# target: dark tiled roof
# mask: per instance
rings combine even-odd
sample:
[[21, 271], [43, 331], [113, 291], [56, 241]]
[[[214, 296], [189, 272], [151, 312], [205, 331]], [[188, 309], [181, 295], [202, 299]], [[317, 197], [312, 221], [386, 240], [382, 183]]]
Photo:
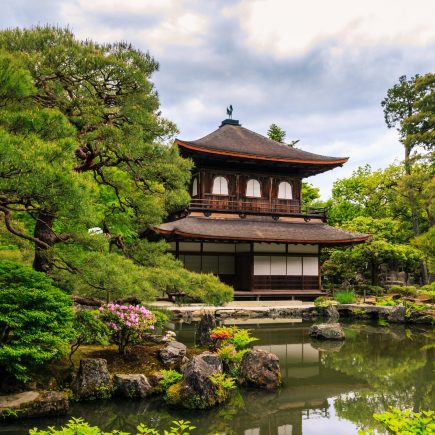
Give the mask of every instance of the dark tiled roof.
[[179, 146], [201, 151], [243, 156], [254, 158], [266, 159], [282, 161], [306, 163], [326, 164], [338, 166], [346, 162], [349, 159], [345, 157], [333, 157], [325, 156], [308, 152], [277, 142], [243, 127], [238, 125], [223, 124], [220, 128], [200, 139], [192, 141], [186, 141], [179, 139], [176, 141]]
[[319, 221], [305, 222], [274, 220], [268, 217], [230, 218], [221, 219], [210, 217], [197, 217], [189, 216], [178, 220], [162, 224], [154, 229], [159, 233], [166, 235], [175, 234], [192, 238], [238, 240], [302, 243], [339, 244], [364, 242], [371, 235], [354, 233], [335, 228]]

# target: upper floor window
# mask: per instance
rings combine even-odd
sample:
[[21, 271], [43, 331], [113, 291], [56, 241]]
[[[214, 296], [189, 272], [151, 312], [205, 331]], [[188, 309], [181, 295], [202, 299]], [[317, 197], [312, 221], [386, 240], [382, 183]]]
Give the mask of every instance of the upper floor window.
[[286, 181], [280, 182], [280, 183], [278, 187], [278, 199], [293, 199], [292, 187], [290, 183]]
[[228, 182], [226, 178], [221, 176], [216, 176], [213, 181], [212, 194], [221, 195], [228, 195]]
[[248, 197], [261, 197], [261, 190], [259, 181], [255, 179], [251, 179], [247, 182], [246, 195]]
[[194, 177], [192, 183], [192, 195], [193, 197], [198, 195], [198, 178], [196, 177]]

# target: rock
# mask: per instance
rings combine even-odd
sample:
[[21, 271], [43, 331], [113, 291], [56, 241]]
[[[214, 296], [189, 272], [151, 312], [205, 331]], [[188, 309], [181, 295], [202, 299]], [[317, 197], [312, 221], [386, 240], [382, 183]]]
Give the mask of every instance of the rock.
[[124, 397], [129, 398], [144, 398], [151, 394], [152, 388], [146, 376], [142, 374], [114, 374], [114, 388], [117, 394]]
[[414, 310], [409, 313], [409, 314], [407, 318], [407, 321], [411, 323], [426, 324], [433, 324], [435, 321], [435, 310]]
[[325, 324], [317, 324], [310, 327], [309, 333], [310, 337], [321, 340], [345, 340], [345, 335], [343, 329], [339, 323], [329, 323]]
[[406, 310], [404, 306], [394, 306], [387, 314], [387, 320], [392, 323], [403, 323], [405, 320], [405, 316]]
[[69, 402], [65, 393], [56, 391], [43, 391], [39, 392], [31, 391], [5, 396], [0, 396], [0, 417], [4, 419], [8, 419], [34, 417], [41, 417], [65, 415], [69, 409]]
[[200, 346], [209, 346], [213, 344], [213, 340], [210, 336], [210, 331], [216, 327], [216, 320], [214, 316], [210, 314], [204, 314], [201, 318], [197, 328], [197, 341]]
[[338, 321], [338, 320], [340, 316], [338, 311], [335, 305], [330, 305], [326, 307], [324, 311], [325, 315], [325, 316], [329, 318], [329, 320], [334, 321], [332, 320]]
[[268, 390], [275, 390], [281, 385], [281, 375], [278, 356], [272, 353], [258, 349], [250, 350], [243, 356], [239, 372], [239, 380], [242, 385], [247, 385], [265, 389]]
[[343, 341], [339, 341], [323, 340], [312, 339], [310, 344], [313, 348], [323, 352], [339, 352], [344, 344], [344, 342]]
[[182, 364], [186, 362], [186, 355], [187, 349], [184, 344], [177, 341], [173, 341], [167, 343], [159, 352], [159, 356], [162, 362], [166, 367], [174, 369], [179, 369]]
[[80, 365], [76, 379], [73, 385], [73, 390], [76, 397], [83, 400], [99, 398], [103, 399], [108, 398], [111, 396], [113, 384], [112, 383], [112, 379], [107, 367], [107, 360], [99, 358], [95, 358], [93, 359], [84, 359], [80, 360]]
[[181, 383], [179, 391], [179, 403], [188, 408], [207, 408], [219, 403], [216, 393], [216, 387], [209, 377], [218, 373], [223, 373], [223, 368], [222, 361], [218, 355], [210, 352], [205, 352], [193, 357], [183, 368], [183, 373], [184, 377]]
[[164, 378], [162, 374], [160, 373], [153, 373], [148, 376], [148, 381], [151, 387], [151, 394], [153, 394], [161, 392], [161, 390], [160, 381]]

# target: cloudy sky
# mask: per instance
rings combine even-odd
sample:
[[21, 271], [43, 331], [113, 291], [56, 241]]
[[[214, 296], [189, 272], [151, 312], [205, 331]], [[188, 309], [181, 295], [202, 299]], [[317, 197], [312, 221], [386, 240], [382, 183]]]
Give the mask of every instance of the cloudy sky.
[[147, 50], [160, 62], [160, 71], [153, 77], [161, 99], [163, 114], [177, 123], [181, 138], [188, 140], [199, 138], [215, 129], [226, 116], [225, 109], [230, 102], [234, 107], [234, 116], [247, 128], [266, 135], [269, 124], [275, 122], [286, 131], [288, 140], [300, 139], [298, 146], [306, 151], [335, 156], [349, 156], [350, 160], [344, 167], [309, 179], [311, 183], [321, 188], [322, 196], [328, 197], [334, 179], [349, 175], [359, 165], [369, 163], [375, 168], [384, 167], [403, 155], [396, 132], [386, 129], [380, 104], [388, 88], [395, 84], [400, 76], [435, 72], [435, 3], [431, 0], [271, 0], [1, 0], [0, 28], [46, 24], [68, 25], [80, 38], [90, 38], [100, 41], [128, 40], [143, 50]]

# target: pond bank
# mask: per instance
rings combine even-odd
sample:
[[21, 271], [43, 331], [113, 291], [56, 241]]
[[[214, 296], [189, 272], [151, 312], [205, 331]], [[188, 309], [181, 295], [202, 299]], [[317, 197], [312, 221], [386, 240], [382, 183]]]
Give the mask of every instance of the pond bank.
[[[202, 304], [193, 304], [180, 306], [172, 303], [162, 302], [154, 304], [155, 308], [163, 308], [171, 312], [173, 320], [193, 321], [198, 320], [205, 314], [210, 314], [219, 319], [262, 318], [270, 318], [274, 319], [285, 318], [314, 319], [320, 316], [319, 312], [314, 303], [298, 301], [241, 301], [230, 303], [224, 306], [210, 306]], [[435, 315], [435, 309], [423, 310], [411, 310], [407, 312], [405, 307], [399, 306], [379, 306], [367, 304], [338, 304], [333, 306], [337, 309], [339, 317], [363, 319], [379, 319], [394, 323], [409, 323], [430, 324], [434, 323]]]

